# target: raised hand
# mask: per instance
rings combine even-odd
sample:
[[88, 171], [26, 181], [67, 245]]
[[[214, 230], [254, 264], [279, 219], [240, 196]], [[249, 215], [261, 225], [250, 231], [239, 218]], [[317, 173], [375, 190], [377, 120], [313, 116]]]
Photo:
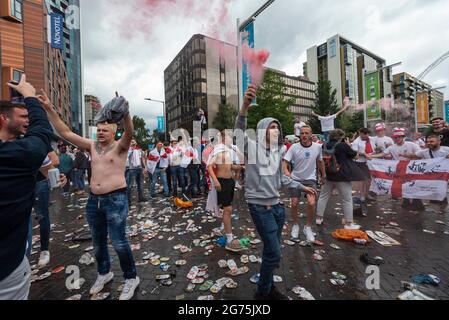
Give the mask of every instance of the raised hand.
[[51, 107], [51, 102], [46, 93], [43, 88], [42, 90], [41, 88], [41, 94], [37, 96], [38, 99], [45, 108], [47, 108]]
[[254, 85], [250, 85], [247, 90], [244, 97], [244, 101], [243, 105], [245, 109], [250, 109], [248, 108], [252, 105], [251, 104], [256, 97], [257, 89]]
[[24, 96], [24, 98], [32, 97], [36, 97], [36, 91], [34, 87], [29, 83], [26, 80], [26, 76], [24, 73], [21, 78], [21, 80], [18, 85], [15, 85], [11, 83], [7, 83], [8, 86], [14, 90], [15, 90]]

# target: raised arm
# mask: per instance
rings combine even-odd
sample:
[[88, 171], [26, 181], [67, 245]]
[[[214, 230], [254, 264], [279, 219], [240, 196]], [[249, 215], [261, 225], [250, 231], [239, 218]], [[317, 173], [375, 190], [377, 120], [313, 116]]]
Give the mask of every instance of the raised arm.
[[42, 94], [38, 96], [39, 101], [40, 101], [47, 113], [48, 117], [50, 121], [53, 125], [58, 133], [60, 134], [62, 138], [77, 146], [82, 149], [89, 150], [90, 152], [91, 146], [91, 140], [82, 137], [72, 132], [70, 128], [63, 122], [53, 107], [45, 91], [42, 89]]
[[339, 116], [345, 112], [346, 112], [347, 109], [348, 111], [349, 105], [346, 105], [345, 107], [338, 112], [337, 112], [336, 116], [338, 117]]
[[317, 114], [313, 111], [312, 112], [312, 116], [317, 117], [317, 118], [321, 116]]
[[122, 137], [119, 141], [119, 147], [121, 152], [128, 152], [129, 148], [130, 148], [131, 142], [134, 132], [134, 127], [133, 122], [130, 115], [129, 114], [125, 117], [124, 122], [124, 127], [125, 131]]

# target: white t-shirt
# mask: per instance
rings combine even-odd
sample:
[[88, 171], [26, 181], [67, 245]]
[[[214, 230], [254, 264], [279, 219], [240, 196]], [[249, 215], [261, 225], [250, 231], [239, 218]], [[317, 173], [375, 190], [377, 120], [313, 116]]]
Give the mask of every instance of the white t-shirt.
[[392, 138], [385, 136], [383, 137], [376, 137], [372, 138], [374, 146], [373, 144], [373, 147], [374, 149], [380, 151], [378, 152], [383, 152], [390, 146], [394, 145], [394, 142]]
[[[358, 160], [357, 158], [356, 162], [361, 163], [366, 163], [367, 161], [366, 157], [363, 155], [365, 155], [366, 147], [366, 141], [363, 141], [359, 136], [352, 144], [352, 149], [358, 153], [359, 155]], [[370, 141], [373, 151], [375, 150], [374, 138], [372, 137], [370, 137]]]
[[425, 149], [426, 145], [426, 143], [424, 139], [423, 138], [419, 138], [421, 139], [415, 140], [413, 142], [418, 145], [423, 149]]
[[403, 146], [393, 145], [386, 149], [385, 154], [388, 155], [392, 155], [394, 161], [395, 160], [409, 160], [408, 158], [400, 157], [400, 155], [405, 154], [415, 154], [422, 149], [416, 144], [412, 142], [404, 142]]
[[[449, 147], [447, 147], [441, 146], [439, 150], [435, 151], [432, 151], [433, 157], [434, 158], [446, 158], [449, 154]], [[420, 158], [421, 159], [432, 159], [429, 149], [424, 149], [426, 150], [421, 150], [417, 152], [416, 151], [416, 156]]]
[[322, 150], [322, 146], [314, 143], [308, 148], [304, 147], [299, 143], [292, 146], [287, 153], [284, 158], [284, 159], [292, 164], [293, 170], [291, 175], [293, 179], [298, 181], [313, 180], [317, 181], [317, 161], [323, 161]]
[[301, 128], [307, 125], [306, 123], [302, 122], [298, 123], [295, 123], [294, 130], [295, 128], [295, 136], [298, 136], [299, 137], [301, 132]]
[[333, 116], [324, 117], [320, 116], [317, 118], [321, 121], [322, 131], [325, 132], [329, 132], [335, 130], [335, 122], [334, 122], [337, 117], [337, 115], [331, 115]]

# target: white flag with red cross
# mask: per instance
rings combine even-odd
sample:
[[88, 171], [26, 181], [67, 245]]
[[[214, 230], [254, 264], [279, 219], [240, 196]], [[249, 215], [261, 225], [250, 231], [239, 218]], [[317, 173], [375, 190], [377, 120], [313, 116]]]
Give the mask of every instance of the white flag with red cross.
[[394, 198], [400, 198], [443, 201], [446, 197], [449, 177], [449, 160], [444, 158], [436, 158], [438, 159], [422, 160], [394, 161], [381, 160], [379, 159], [368, 161], [368, 164], [372, 178], [371, 191], [379, 195], [390, 195]]

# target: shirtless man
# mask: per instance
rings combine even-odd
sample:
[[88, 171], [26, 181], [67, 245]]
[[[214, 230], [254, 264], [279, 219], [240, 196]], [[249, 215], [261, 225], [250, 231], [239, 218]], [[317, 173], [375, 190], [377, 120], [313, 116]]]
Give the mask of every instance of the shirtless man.
[[218, 204], [223, 210], [223, 222], [227, 243], [226, 250], [234, 252], [239, 252], [246, 249], [242, 246], [241, 246], [238, 240], [234, 238], [232, 231], [231, 217], [233, 208], [232, 205], [234, 196], [235, 184], [233, 171], [239, 171], [241, 166], [238, 163], [237, 155], [236, 154], [232, 147], [232, 137], [224, 131], [221, 134], [222, 143], [216, 146], [213, 153], [210, 161], [208, 165], [208, 171], [217, 192]]
[[38, 97], [47, 112], [50, 121], [59, 133], [61, 137], [82, 149], [88, 150], [92, 159], [92, 169], [91, 192], [86, 209], [86, 216], [91, 229], [99, 276], [90, 291], [91, 296], [100, 293], [106, 284], [113, 280], [114, 275], [111, 271], [110, 258], [108, 250], [108, 232], [120, 261], [121, 268], [124, 273], [125, 284], [119, 300], [130, 300], [141, 281], [137, 275], [134, 259], [125, 232], [128, 209], [127, 186], [124, 173], [128, 152], [131, 142], [134, 129], [131, 117], [127, 115], [124, 120], [125, 133], [119, 141], [114, 141], [118, 125], [105, 123], [98, 124], [96, 142], [79, 136], [71, 131], [58, 116], [46, 94], [42, 91], [42, 95]]

